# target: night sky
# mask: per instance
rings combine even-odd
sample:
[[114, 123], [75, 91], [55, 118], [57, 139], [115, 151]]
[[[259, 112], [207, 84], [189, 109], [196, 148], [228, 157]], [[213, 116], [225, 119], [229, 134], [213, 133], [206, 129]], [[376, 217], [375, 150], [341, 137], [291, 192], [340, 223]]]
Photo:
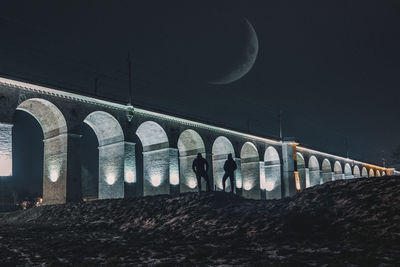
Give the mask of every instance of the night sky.
[[[131, 55], [134, 81], [134, 104], [151, 109], [273, 138], [279, 137], [279, 110], [283, 112], [283, 136], [295, 136], [300, 143], [309, 147], [344, 156], [348, 150], [350, 158], [381, 164], [382, 150], [388, 159], [393, 148], [400, 144], [400, 127], [398, 115], [398, 106], [400, 82], [400, 1], [299, 1], [295, 0], [269, 1], [200, 1], [196, 3], [169, 1], [79, 1], [9, 1], [0, 8], [0, 75], [11, 77], [124, 103], [129, 102], [127, 58]], [[216, 85], [208, 82], [222, 76], [240, 62], [248, 38], [245, 26], [245, 18], [254, 26], [259, 43], [258, 57], [251, 71], [238, 81], [224, 85]]]

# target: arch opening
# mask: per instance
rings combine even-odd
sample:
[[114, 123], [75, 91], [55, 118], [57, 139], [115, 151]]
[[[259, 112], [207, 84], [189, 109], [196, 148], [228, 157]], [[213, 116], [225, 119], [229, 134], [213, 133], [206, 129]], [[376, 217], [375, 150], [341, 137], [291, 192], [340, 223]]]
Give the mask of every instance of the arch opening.
[[329, 160], [325, 158], [322, 163], [322, 171], [321, 180], [321, 184], [324, 183], [329, 182], [333, 180], [333, 176], [331, 164]]
[[375, 177], [375, 174], [373, 169], [370, 169], [369, 172], [369, 177]]
[[334, 165], [334, 180], [339, 180], [344, 179], [344, 176], [342, 166], [340, 162], [338, 161], [336, 161]]
[[281, 166], [279, 154], [275, 148], [270, 145], [266, 150], [264, 154], [264, 175], [260, 175], [260, 187], [262, 190], [266, 190], [266, 199], [278, 199], [282, 197], [281, 180]]
[[305, 164], [305, 160], [302, 154], [298, 152], [297, 153], [297, 169], [299, 177], [299, 184], [300, 190], [304, 190], [305, 188], [309, 186], [309, 171]]
[[[180, 192], [194, 192], [198, 190], [197, 178], [195, 174], [192, 169], [192, 164], [198, 153], [202, 154], [203, 158], [206, 158], [205, 147], [204, 142], [200, 135], [195, 131], [191, 129], [187, 129], [181, 133], [178, 139], [179, 163], [179, 174], [173, 174], [171, 177], [171, 184], [180, 184]], [[203, 178], [201, 187], [204, 192], [206, 189], [206, 183]]]
[[250, 142], [246, 142], [242, 147], [240, 152], [241, 162], [241, 166], [243, 186], [243, 196], [249, 198], [258, 199], [261, 197], [260, 184], [260, 165], [261, 167], [259, 156], [257, 149], [254, 144]]
[[[96, 193], [99, 199], [120, 198], [124, 198], [124, 164], [125, 152], [124, 135], [121, 127], [118, 121], [110, 114], [102, 111], [96, 111], [91, 113], [84, 119], [84, 123], [91, 128], [97, 137], [98, 147], [98, 173], [97, 178], [89, 177], [88, 173], [82, 172], [82, 188], [85, 195], [82, 197], [87, 197], [87, 192]], [[87, 160], [83, 160], [82, 164], [86, 163], [88, 164]]]
[[[177, 156], [178, 150], [169, 150], [169, 143], [167, 135], [163, 128], [157, 123], [153, 121], [145, 121], [137, 128], [136, 134], [139, 138], [143, 148], [143, 194], [145, 195], [169, 194], [170, 190], [170, 165], [172, 162], [177, 169]], [[171, 161], [170, 158], [175, 158], [176, 161]]]
[[354, 178], [360, 178], [361, 176], [359, 167], [356, 165], [355, 165], [353, 169]]
[[376, 170], [376, 177], [381, 177], [381, 174], [379, 170]]
[[315, 156], [311, 156], [309, 160], [309, 165], [308, 163], [309, 168], [310, 184], [309, 186], [312, 186], [320, 184], [320, 169], [318, 161], [316, 157]]
[[[217, 190], [223, 190], [222, 180], [224, 173], [224, 164], [228, 157], [228, 154], [232, 154], [232, 155], [235, 160], [235, 154], [233, 146], [229, 139], [223, 136], [218, 136], [215, 140], [212, 147], [213, 176], [214, 180], [214, 186], [216, 186]], [[227, 179], [225, 185], [226, 190], [229, 192], [231, 189], [229, 179]]]
[[352, 170], [350, 164], [348, 163], [346, 163], [344, 169], [344, 173], [345, 179], [349, 179], [353, 178]]
[[65, 203], [67, 199], [67, 143], [68, 139], [67, 128], [67, 124], [63, 114], [54, 104], [46, 100], [37, 98], [33, 98], [24, 101], [17, 107], [17, 111], [22, 111], [32, 116], [39, 124], [43, 134], [43, 159], [41, 164], [43, 176], [42, 181], [42, 186], [43, 204], [56, 204]]
[[366, 167], [362, 167], [362, 170], [361, 175], [363, 178], [367, 178], [368, 176], [368, 171]]

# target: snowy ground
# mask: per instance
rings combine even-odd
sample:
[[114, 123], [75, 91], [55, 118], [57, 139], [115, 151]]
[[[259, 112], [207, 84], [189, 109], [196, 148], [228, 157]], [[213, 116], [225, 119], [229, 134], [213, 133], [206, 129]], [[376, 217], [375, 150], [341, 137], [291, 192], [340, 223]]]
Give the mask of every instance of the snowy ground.
[[188, 193], [177, 196], [158, 196], [132, 199], [106, 200], [35, 208], [31, 210], [0, 214], [0, 265], [47, 265], [58, 266], [79, 265], [83, 266], [116, 265], [150, 265], [154, 264], [173, 265], [224, 265], [301, 266], [305, 265], [320, 266], [326, 265], [333, 266], [400, 266], [400, 178], [375, 178], [337, 181], [308, 189], [292, 198], [273, 201], [261, 201], [247, 200], [225, 193], [201, 194]]

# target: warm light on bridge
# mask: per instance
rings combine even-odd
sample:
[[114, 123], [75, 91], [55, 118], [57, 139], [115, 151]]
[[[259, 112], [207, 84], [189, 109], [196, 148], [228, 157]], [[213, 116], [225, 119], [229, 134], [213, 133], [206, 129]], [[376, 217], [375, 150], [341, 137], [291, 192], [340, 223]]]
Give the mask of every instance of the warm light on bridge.
[[301, 190], [299, 175], [299, 172], [297, 171], [294, 172], [295, 178], [296, 191], [297, 189], [298, 191]]
[[107, 184], [112, 185], [116, 182], [116, 178], [115, 174], [111, 173], [106, 176], [106, 180]]
[[125, 177], [125, 181], [128, 183], [132, 183], [136, 182], [136, 179], [134, 171], [130, 170], [126, 171]]
[[8, 155], [1, 155], [0, 153], [0, 176], [11, 176], [12, 174], [12, 160], [10, 156]]
[[252, 189], [253, 187], [253, 185], [251, 181], [246, 181], [243, 186], [244, 189], [248, 191]]
[[188, 183], [188, 186], [192, 189], [194, 189], [197, 185], [197, 181], [194, 179], [190, 179]]
[[155, 187], [156, 187], [160, 186], [162, 178], [160, 174], [153, 174], [150, 179], [151, 184]]

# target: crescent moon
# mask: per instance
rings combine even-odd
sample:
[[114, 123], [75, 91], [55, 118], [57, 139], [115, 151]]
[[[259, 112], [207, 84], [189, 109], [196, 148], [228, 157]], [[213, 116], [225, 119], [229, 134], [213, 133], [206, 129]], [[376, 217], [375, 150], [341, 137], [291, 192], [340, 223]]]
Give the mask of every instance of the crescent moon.
[[247, 38], [246, 47], [240, 57], [237, 65], [234, 66], [231, 71], [216, 79], [208, 81], [208, 83], [217, 85], [221, 85], [231, 83], [240, 79], [250, 71], [254, 64], [256, 60], [258, 52], [258, 40], [257, 35], [251, 23], [246, 19], [245, 20], [247, 27]]

